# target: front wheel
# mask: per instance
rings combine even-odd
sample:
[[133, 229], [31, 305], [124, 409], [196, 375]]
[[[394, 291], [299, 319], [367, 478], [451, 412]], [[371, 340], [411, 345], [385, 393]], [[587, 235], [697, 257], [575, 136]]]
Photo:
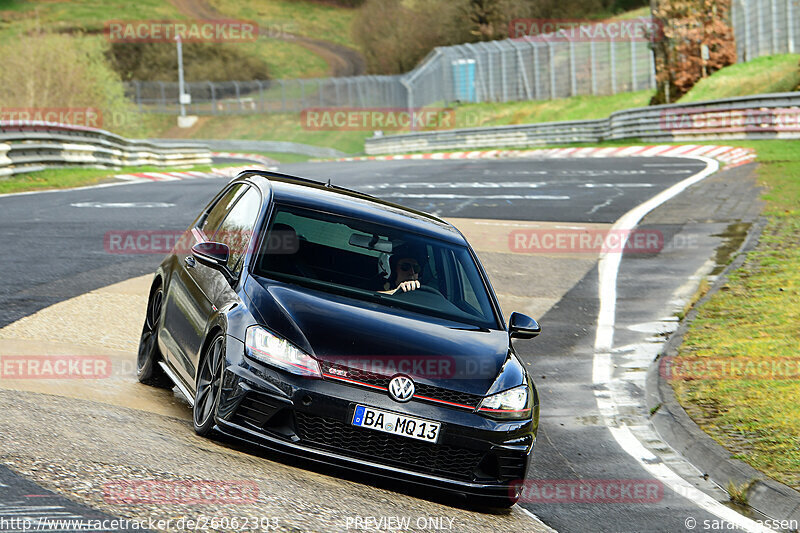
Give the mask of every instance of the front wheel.
[[161, 388], [171, 389], [174, 385], [159, 365], [162, 355], [159, 349], [157, 339], [158, 325], [160, 321], [163, 301], [163, 290], [160, 286], [154, 290], [149, 298], [145, 320], [140, 338], [137, 360], [137, 379], [144, 384]]
[[221, 384], [223, 363], [225, 358], [224, 336], [218, 333], [208, 345], [202, 358], [197, 376], [195, 398], [193, 410], [193, 420], [196, 433], [201, 436], [208, 436], [212, 431], [215, 424], [214, 415], [218, 401]]

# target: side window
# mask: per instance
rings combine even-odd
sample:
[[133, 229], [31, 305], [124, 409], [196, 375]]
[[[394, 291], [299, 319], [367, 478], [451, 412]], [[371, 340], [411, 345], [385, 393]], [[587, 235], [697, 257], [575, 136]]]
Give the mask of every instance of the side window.
[[480, 309], [480, 304], [473, 288], [461, 263], [457, 262], [458, 271], [463, 293], [461, 296], [463, 300], [477, 310]]
[[226, 244], [230, 249], [230, 254], [227, 266], [233, 271], [238, 272], [241, 268], [241, 261], [253, 234], [256, 221], [262, 205], [260, 193], [253, 187], [248, 187], [227, 215], [214, 236], [212, 240]]
[[212, 208], [201, 223], [200, 228], [209, 239], [217, 229], [225, 216], [231, 207], [236, 201], [245, 191], [247, 187], [243, 184], [238, 184], [225, 193]]

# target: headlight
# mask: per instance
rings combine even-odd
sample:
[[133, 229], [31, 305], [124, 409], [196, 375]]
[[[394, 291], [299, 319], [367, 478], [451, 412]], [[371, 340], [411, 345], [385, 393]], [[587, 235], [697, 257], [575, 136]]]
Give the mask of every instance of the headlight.
[[515, 420], [528, 418], [531, 413], [529, 390], [527, 385], [522, 385], [484, 398], [478, 408], [478, 412], [488, 417], [500, 419], [513, 419]]
[[246, 333], [246, 351], [249, 356], [270, 365], [275, 366], [295, 374], [311, 377], [321, 377], [319, 365], [316, 360], [284, 339], [276, 336], [259, 326], [251, 326]]

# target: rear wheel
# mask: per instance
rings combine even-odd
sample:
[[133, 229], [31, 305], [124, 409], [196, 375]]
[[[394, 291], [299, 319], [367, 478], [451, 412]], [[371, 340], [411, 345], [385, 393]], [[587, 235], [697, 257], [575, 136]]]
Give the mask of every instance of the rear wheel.
[[224, 336], [219, 332], [207, 346], [201, 361], [197, 377], [193, 415], [194, 427], [197, 434], [204, 437], [211, 433], [215, 424], [214, 415], [218, 401], [221, 384], [223, 363], [225, 358]]
[[160, 285], [152, 292], [148, 302], [147, 311], [141, 335], [137, 357], [137, 377], [140, 382], [147, 385], [170, 389], [175, 386], [159, 365], [162, 355], [158, 347], [157, 336], [158, 325], [160, 321], [163, 301], [163, 291]]

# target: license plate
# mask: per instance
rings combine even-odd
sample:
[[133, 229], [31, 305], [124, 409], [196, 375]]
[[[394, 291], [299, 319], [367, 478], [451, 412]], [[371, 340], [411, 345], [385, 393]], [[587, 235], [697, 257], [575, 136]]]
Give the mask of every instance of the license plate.
[[376, 409], [357, 404], [353, 417], [352, 425], [429, 442], [436, 443], [439, 437], [440, 423]]

